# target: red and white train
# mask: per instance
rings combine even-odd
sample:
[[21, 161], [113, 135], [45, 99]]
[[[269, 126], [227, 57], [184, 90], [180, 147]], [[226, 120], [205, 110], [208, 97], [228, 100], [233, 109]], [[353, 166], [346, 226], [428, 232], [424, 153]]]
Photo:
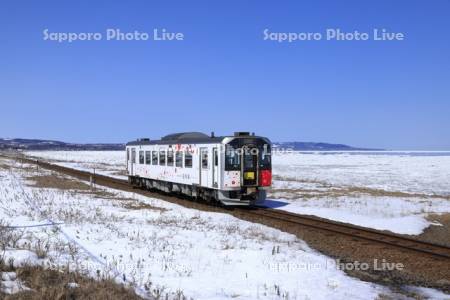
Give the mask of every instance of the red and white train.
[[127, 143], [126, 147], [128, 179], [132, 185], [148, 189], [156, 189], [172, 193], [178, 193], [193, 197], [198, 197], [208, 201], [217, 201], [224, 205], [248, 205], [261, 204], [266, 199], [266, 192], [272, 182], [271, 159], [271, 143], [267, 138], [256, 136], [247, 132], [237, 132], [232, 136], [224, 136], [218, 137], [196, 132], [169, 134], [159, 140], [141, 139]]

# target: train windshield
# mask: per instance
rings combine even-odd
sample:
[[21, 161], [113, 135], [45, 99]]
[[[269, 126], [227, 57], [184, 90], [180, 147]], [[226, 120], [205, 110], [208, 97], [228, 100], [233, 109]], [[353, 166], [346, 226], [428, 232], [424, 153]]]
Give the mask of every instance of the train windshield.
[[261, 170], [271, 170], [271, 148], [269, 144], [265, 144], [263, 145], [258, 147], [259, 153], [259, 166]]
[[237, 149], [229, 145], [226, 146], [225, 157], [225, 170], [227, 171], [231, 171], [240, 170], [241, 168], [241, 155], [240, 157], [241, 152], [240, 149]]
[[[225, 171], [241, 171], [241, 159], [242, 161], [244, 169], [254, 169], [258, 164], [259, 170], [271, 170], [271, 145], [261, 140], [249, 139], [236, 139], [226, 145], [225, 152]], [[248, 155], [245, 154], [248, 152]]]
[[244, 164], [243, 162], [244, 167], [244, 171], [247, 170], [251, 170], [256, 168], [257, 164], [257, 157], [255, 153], [257, 151], [252, 151], [246, 150], [248, 151], [244, 151]]

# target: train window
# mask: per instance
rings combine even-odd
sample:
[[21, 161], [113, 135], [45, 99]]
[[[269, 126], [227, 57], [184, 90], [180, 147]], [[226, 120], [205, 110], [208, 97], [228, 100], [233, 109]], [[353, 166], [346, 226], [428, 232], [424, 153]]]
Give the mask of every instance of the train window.
[[166, 162], [166, 151], [162, 150], [160, 150], [159, 153], [159, 165], [164, 166], [165, 166]]
[[208, 151], [207, 149], [203, 149], [201, 152], [201, 161], [202, 167], [203, 169], [207, 169], [208, 167]]
[[259, 166], [261, 170], [270, 170], [271, 168], [271, 149], [270, 145], [266, 144], [265, 144], [261, 147], [260, 145], [259, 150]]
[[245, 150], [243, 160], [244, 170], [250, 170], [256, 168], [257, 164], [257, 155], [252, 153], [251, 149]]
[[175, 163], [176, 167], [183, 167], [183, 160], [182, 162], [183, 157], [182, 152], [178, 151], [176, 151], [175, 154]]
[[152, 151], [152, 165], [158, 165], [158, 156], [157, 151]]
[[130, 159], [130, 157], [129, 148], [127, 148], [126, 155], [127, 163]]
[[139, 164], [144, 164], [144, 151], [139, 151]]
[[218, 153], [216, 148], [214, 148], [214, 153], [213, 151], [214, 155], [214, 166], [218, 166]]
[[185, 168], [192, 168], [192, 155], [189, 151], [185, 151], [185, 158], [184, 160]]
[[145, 164], [149, 165], [151, 162], [151, 154], [150, 156], [151, 152], [149, 151], [145, 151]]
[[132, 148], [131, 158], [131, 162], [134, 163], [136, 163], [136, 152], [135, 148]]
[[231, 171], [240, 170], [241, 166], [240, 149], [236, 149], [229, 145], [226, 146], [225, 161], [225, 170], [227, 171]]
[[169, 148], [167, 152], [167, 166], [173, 166], [174, 164], [174, 156], [173, 149]]

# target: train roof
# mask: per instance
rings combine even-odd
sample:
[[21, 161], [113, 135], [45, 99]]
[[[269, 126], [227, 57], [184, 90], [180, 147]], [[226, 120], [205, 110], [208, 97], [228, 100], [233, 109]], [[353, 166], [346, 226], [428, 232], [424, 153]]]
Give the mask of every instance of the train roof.
[[232, 137], [239, 137], [262, 138], [250, 134], [249, 132], [237, 132], [232, 136], [214, 136], [214, 134], [209, 135], [199, 132], [184, 132], [180, 133], [176, 133], [167, 135], [163, 137], [159, 140], [151, 140], [147, 138], [139, 139], [135, 141], [132, 141], [126, 144], [127, 146], [146, 145], [171, 144], [198, 144], [221, 143], [225, 138]]

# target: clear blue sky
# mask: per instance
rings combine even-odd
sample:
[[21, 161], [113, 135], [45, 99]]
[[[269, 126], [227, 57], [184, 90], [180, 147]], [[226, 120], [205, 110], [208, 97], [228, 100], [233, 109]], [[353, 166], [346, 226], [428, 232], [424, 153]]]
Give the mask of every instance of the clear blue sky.
[[[157, 138], [168, 133], [183, 131], [199, 131], [226, 134], [239, 130], [254, 131], [275, 141], [318, 141], [344, 143], [357, 146], [408, 149], [450, 150], [450, 2], [446, 0], [424, 1], [152, 1], [6, 1], [0, 3], [0, 137], [45, 138], [76, 142], [123, 142], [140, 137]], [[372, 32], [375, 27], [405, 33], [405, 41], [384, 42], [374, 41], [308, 41], [285, 43], [263, 40], [263, 31], [266, 27], [273, 32], [323, 32], [328, 28], [340, 28], [344, 31]], [[175, 42], [141, 41], [99, 41], [64, 43], [43, 40], [43, 31], [46, 27], [51, 32], [104, 32], [108, 28], [118, 28], [124, 31], [152, 32], [155, 28], [184, 33], [184, 40]]]

